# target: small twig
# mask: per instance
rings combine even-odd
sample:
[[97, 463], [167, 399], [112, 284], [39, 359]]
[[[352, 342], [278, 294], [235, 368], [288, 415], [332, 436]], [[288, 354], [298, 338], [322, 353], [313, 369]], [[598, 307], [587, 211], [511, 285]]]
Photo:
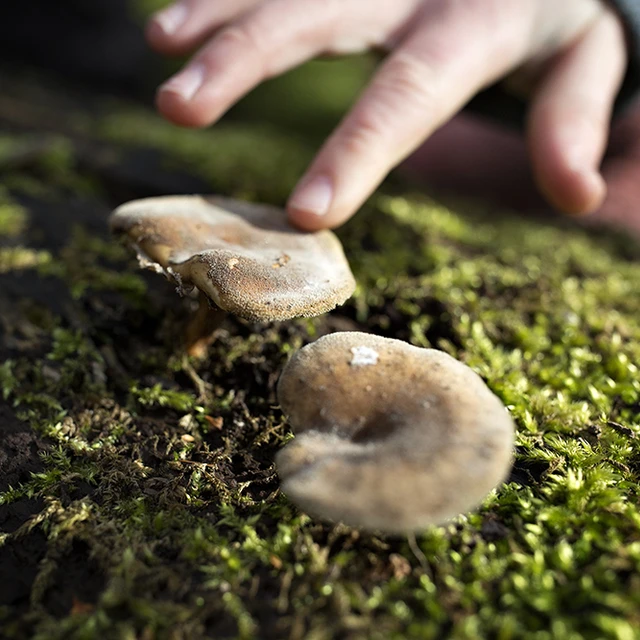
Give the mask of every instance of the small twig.
[[606, 424], [622, 434], [631, 438], [635, 438], [636, 434], [633, 430], [617, 422], [610, 420], [606, 420]]
[[411, 532], [407, 534], [408, 546], [418, 561], [421, 567], [424, 572], [429, 578], [433, 580], [432, 572], [427, 559], [425, 555], [419, 547], [415, 534], [416, 533]]
[[184, 357], [181, 364], [184, 372], [195, 386], [198, 393], [198, 402], [205, 403], [212, 391], [212, 385], [204, 381], [199, 375], [191, 363], [189, 362], [187, 357]]

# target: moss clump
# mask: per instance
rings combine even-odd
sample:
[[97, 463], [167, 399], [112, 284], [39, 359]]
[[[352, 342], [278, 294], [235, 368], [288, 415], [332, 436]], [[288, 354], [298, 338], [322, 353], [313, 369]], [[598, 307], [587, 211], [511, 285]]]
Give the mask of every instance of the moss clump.
[[157, 116], [146, 111], [128, 109], [124, 111], [115, 110], [100, 123], [100, 131], [105, 138], [123, 145], [152, 148], [164, 153], [166, 167], [186, 169], [205, 180], [213, 192], [223, 191], [237, 197], [274, 202], [283, 202], [304, 167], [312, 157], [308, 146], [281, 132], [260, 126], [236, 126], [232, 124], [222, 125], [207, 131], [182, 130], [168, 125]]
[[[93, 194], [98, 187], [95, 181], [89, 176], [78, 171], [76, 149], [73, 141], [61, 135], [32, 135], [28, 134], [9, 136], [0, 135], [0, 168], [3, 172], [3, 187], [5, 191], [0, 192], [0, 207], [6, 197], [6, 188], [43, 198], [51, 197], [53, 192], [62, 189], [75, 196], [83, 196]], [[2, 233], [2, 210], [0, 210], [0, 236]]]
[[65, 280], [72, 298], [80, 298], [88, 290], [122, 293], [134, 304], [144, 305], [146, 284], [140, 274], [122, 268], [128, 261], [128, 255], [123, 247], [109, 240], [88, 235], [80, 225], [75, 225], [72, 230], [69, 243], [61, 250], [57, 260], [43, 264], [40, 273], [44, 276], [56, 276]]
[[48, 265], [51, 261], [51, 254], [47, 251], [38, 251], [23, 247], [14, 247], [10, 248], [4, 248], [0, 249], [0, 274], [27, 269], [39, 266]]
[[0, 188], [0, 238], [14, 238], [18, 236], [25, 230], [28, 220], [27, 214], [25, 209], [11, 199], [5, 189]]

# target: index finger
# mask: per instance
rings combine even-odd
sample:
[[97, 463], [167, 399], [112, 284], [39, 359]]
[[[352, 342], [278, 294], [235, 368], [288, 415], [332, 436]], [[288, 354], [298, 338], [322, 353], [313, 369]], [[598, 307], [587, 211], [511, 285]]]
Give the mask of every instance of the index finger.
[[503, 3], [496, 0], [464, 2], [432, 2], [413, 31], [388, 58], [354, 107], [325, 144], [287, 203], [290, 217], [296, 225], [309, 230], [338, 226], [351, 217], [391, 169], [418, 147], [434, 130], [451, 117], [479, 90], [519, 64], [527, 53], [527, 30], [530, 20], [524, 7], [530, 3]]

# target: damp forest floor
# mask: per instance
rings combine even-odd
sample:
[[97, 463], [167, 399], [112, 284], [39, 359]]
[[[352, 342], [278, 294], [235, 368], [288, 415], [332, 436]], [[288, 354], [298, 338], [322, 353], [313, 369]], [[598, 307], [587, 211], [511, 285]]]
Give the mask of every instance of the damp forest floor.
[[[149, 107], [112, 99], [88, 106], [53, 88], [23, 86], [18, 80], [0, 102], [0, 639], [117, 640], [443, 638], [640, 639], [640, 263], [640, 249], [621, 237], [548, 220], [524, 219], [479, 203], [446, 204], [388, 181], [339, 233], [359, 283], [355, 295], [342, 307], [323, 317], [262, 326], [228, 318], [204, 361], [189, 360], [182, 351], [181, 338], [193, 301], [179, 298], [163, 278], [138, 270], [132, 257], [109, 237], [106, 220], [111, 209], [127, 199], [169, 193], [209, 192], [280, 204], [312, 155], [315, 143], [281, 126], [236, 118], [205, 132], [181, 131], [160, 120]], [[291, 436], [273, 393], [280, 372], [291, 353], [322, 335], [339, 330], [360, 330], [445, 350], [475, 369], [509, 408], [518, 426], [514, 468], [508, 480], [475, 512], [409, 539], [375, 535], [321, 522], [299, 511], [282, 495], [272, 459]]]

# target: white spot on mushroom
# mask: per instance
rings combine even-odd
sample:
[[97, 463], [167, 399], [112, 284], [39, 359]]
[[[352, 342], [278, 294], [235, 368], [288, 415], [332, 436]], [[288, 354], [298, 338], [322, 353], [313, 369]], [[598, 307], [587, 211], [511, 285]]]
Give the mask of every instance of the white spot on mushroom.
[[361, 346], [352, 347], [350, 350], [353, 355], [350, 362], [351, 366], [370, 366], [378, 364], [379, 355], [377, 351], [369, 347], [363, 345]]
[[288, 264], [291, 259], [291, 258], [288, 254], [284, 254], [279, 257], [276, 260], [272, 265], [272, 268], [276, 269], [279, 268], [283, 267]]
[[234, 258], [229, 259], [228, 263], [229, 269], [233, 270], [240, 261], [239, 259], [234, 257]]

